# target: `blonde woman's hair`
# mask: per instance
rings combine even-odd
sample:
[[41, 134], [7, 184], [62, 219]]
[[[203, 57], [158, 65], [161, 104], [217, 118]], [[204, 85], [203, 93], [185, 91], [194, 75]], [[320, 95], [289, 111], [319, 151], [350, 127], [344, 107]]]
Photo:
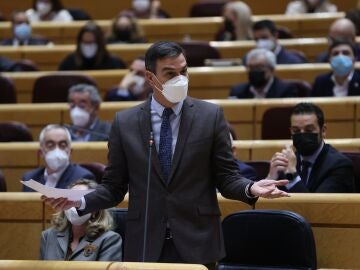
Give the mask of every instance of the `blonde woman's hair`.
[[[86, 230], [86, 236], [90, 239], [95, 239], [103, 233], [112, 229], [113, 227], [113, 218], [106, 209], [103, 209], [93, 213], [87, 223]], [[67, 229], [71, 224], [67, 219], [63, 210], [61, 212], [53, 214], [51, 222], [56, 231], [63, 231]], [[79, 185], [84, 185], [91, 189], [95, 189], [97, 185], [96, 181], [85, 179], [79, 179], [72, 183], [69, 188]]]
[[252, 19], [252, 12], [249, 6], [245, 3], [241, 1], [237, 1], [233, 2], [230, 2], [225, 5], [225, 8], [231, 10], [237, 18], [236, 23], [237, 24], [236, 31], [237, 40], [242, 40], [251, 39], [253, 38], [252, 29], [253, 20]]

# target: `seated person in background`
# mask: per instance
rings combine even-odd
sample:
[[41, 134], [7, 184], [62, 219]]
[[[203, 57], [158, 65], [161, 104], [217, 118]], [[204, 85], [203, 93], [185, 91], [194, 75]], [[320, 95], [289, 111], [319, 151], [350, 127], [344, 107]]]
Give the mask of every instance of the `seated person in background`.
[[248, 40], [251, 40], [253, 37], [251, 27], [253, 23], [252, 18], [252, 12], [249, 6], [245, 3], [241, 1], [237, 1], [233, 2], [230, 2], [224, 5], [223, 14], [224, 25], [222, 29], [216, 34], [215, 40], [220, 41]]
[[[262, 48], [270, 50], [276, 55], [277, 64], [296, 64], [305, 63], [306, 59], [297, 54], [287, 50], [281, 46], [278, 42], [278, 31], [276, 26], [273, 21], [269, 20], [261, 20], [254, 23], [252, 28], [255, 41], [256, 41], [256, 48]], [[246, 62], [246, 57], [245, 60]]]
[[229, 132], [231, 143], [233, 155], [239, 168], [241, 175], [245, 177], [254, 181], [258, 180], [256, 172], [254, 168], [238, 159], [237, 160], [236, 151], [236, 146], [233, 145], [234, 140], [237, 140], [237, 137], [234, 129], [230, 124], [228, 121], [227, 123], [229, 130]]
[[311, 192], [324, 193], [328, 192], [337, 193], [341, 193], [354, 192], [354, 181], [352, 161], [340, 153], [330, 145], [324, 143], [324, 139], [327, 129], [324, 123], [324, 116], [322, 110], [316, 105], [309, 103], [299, 103], [293, 109], [291, 117], [291, 130], [293, 145], [296, 149], [296, 154], [289, 144], [280, 152], [275, 153], [270, 162], [269, 179], [284, 179], [285, 176], [290, 181], [286, 188], [289, 192]]
[[[81, 216], [78, 215], [77, 211], [74, 207], [61, 212], [55, 213], [51, 221], [52, 227], [42, 232], [40, 248], [40, 260], [85, 261], [122, 261], [122, 241], [121, 237], [118, 233], [111, 231], [113, 224], [113, 219], [107, 210], [101, 210]], [[95, 189], [98, 183], [85, 179], [79, 179], [70, 185], [70, 189], [77, 190], [82, 190]]]
[[32, 29], [28, 19], [25, 13], [25, 12], [20, 11], [16, 11], [11, 14], [12, 34], [13, 35], [11, 38], [5, 39], [1, 42], [1, 45], [11, 45], [15, 46], [28, 45], [47, 45], [49, 42], [49, 40], [43, 38], [37, 37], [32, 36]]
[[2, 56], [0, 56], [0, 72], [20, 71], [21, 71], [21, 69], [17, 64], [16, 62]]
[[145, 61], [144, 57], [137, 57], [132, 63], [130, 67], [130, 72], [125, 75], [121, 81], [118, 87], [107, 92], [105, 99], [107, 101], [136, 101], [143, 100], [147, 99], [149, 95], [152, 91], [150, 86], [145, 79]]
[[169, 16], [165, 11], [160, 8], [161, 4], [162, 3], [158, 0], [132, 0], [132, 7], [131, 12], [133, 12], [135, 16], [136, 17], [140, 19], [145, 19], [164, 18], [169, 18]]
[[98, 90], [95, 86], [87, 84], [78, 84], [73, 86], [69, 90], [68, 99], [70, 110], [70, 117], [72, 122], [72, 126], [69, 129], [73, 141], [107, 141], [109, 133], [111, 128], [111, 124], [100, 120], [98, 116], [101, 100]]
[[[41, 167], [24, 174], [21, 180], [26, 181], [32, 179], [40, 183], [50, 187], [62, 188], [66, 188], [74, 181], [80, 178], [85, 178], [95, 180], [95, 176], [88, 170], [70, 162], [71, 148], [71, 135], [65, 127], [58, 125], [47, 125], [41, 132], [39, 138], [40, 147], [39, 154], [44, 159], [45, 167]], [[23, 186], [23, 191], [29, 192], [34, 190], [26, 186]]]
[[31, 23], [36, 22], [46, 21], [61, 22], [68, 22], [73, 21], [73, 19], [69, 12], [65, 9], [63, 7], [61, 0], [33, 0], [33, 4], [32, 8], [27, 10], [26, 14], [28, 18]]
[[107, 40], [107, 44], [120, 43], [145, 43], [146, 41], [142, 30], [136, 18], [132, 12], [126, 11], [119, 13], [117, 17], [113, 20], [111, 27], [111, 32]]
[[347, 96], [356, 96], [360, 95], [360, 71], [355, 70], [355, 49], [351, 42], [344, 40], [334, 40], [329, 48], [330, 62], [332, 70], [331, 72], [317, 76], [311, 92], [311, 96], [315, 97], [334, 96], [338, 97]]
[[293, 84], [286, 83], [277, 78], [274, 74], [276, 63], [275, 54], [269, 50], [263, 49], [252, 49], [247, 55], [247, 70], [249, 82], [233, 86], [230, 91], [230, 98], [248, 99], [257, 98], [270, 98], [293, 97], [297, 97], [297, 90]]
[[125, 63], [120, 59], [116, 57], [110, 55], [106, 47], [103, 30], [95, 23], [93, 22], [89, 22], [84, 26], [82, 27], [77, 36], [77, 44], [75, 52], [72, 53], [65, 57], [65, 58], [59, 66], [59, 70], [87, 70], [110, 69], [121, 69], [126, 68]]
[[288, 15], [302, 14], [311, 13], [319, 13], [330, 12], [332, 13], [337, 12], [337, 7], [329, 1], [327, 0], [296, 0], [294, 1], [290, 1], [290, 2], [287, 6], [285, 14]]
[[[356, 30], [355, 26], [352, 21], [346, 18], [340, 18], [342, 19], [338, 19], [332, 23], [329, 29], [328, 40], [329, 46], [330, 46], [334, 40], [346, 40], [352, 43], [355, 48], [356, 54], [357, 55], [356, 60], [360, 62], [360, 46], [356, 44]], [[327, 52], [323, 52], [317, 56], [316, 62], [321, 62], [325, 63], [329, 62], [329, 53]]]

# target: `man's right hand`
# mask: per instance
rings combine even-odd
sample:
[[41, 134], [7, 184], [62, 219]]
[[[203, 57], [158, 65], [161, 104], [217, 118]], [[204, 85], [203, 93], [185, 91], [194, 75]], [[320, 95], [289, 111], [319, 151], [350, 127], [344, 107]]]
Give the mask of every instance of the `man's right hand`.
[[281, 152], [276, 152], [270, 161], [270, 168], [269, 173], [267, 179], [278, 179], [279, 175], [279, 172], [284, 171], [287, 169], [288, 165], [288, 158]]
[[41, 198], [44, 202], [47, 205], [51, 207], [56, 211], [58, 212], [63, 211], [72, 207], [74, 207], [78, 208], [81, 206], [81, 202], [80, 200], [76, 201], [71, 201], [66, 198], [50, 198], [43, 195]]

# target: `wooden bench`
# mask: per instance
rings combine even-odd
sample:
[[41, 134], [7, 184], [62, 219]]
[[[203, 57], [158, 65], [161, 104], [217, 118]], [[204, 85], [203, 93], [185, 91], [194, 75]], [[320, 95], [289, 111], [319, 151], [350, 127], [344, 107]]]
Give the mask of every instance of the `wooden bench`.
[[[14, 47], [0, 46], [0, 52], [2, 56], [16, 60], [25, 59], [29, 59], [35, 62], [40, 70], [47, 71], [58, 70], [59, 65], [64, 58], [75, 50], [75, 45], [56, 45], [54, 46], [36, 46]], [[299, 50], [305, 53], [308, 58], [309, 62], [314, 62], [317, 56], [328, 49], [328, 42], [326, 38], [299, 38], [297, 39], [292, 39], [280, 40], [279, 43], [287, 49], [292, 49]], [[221, 42], [211, 41], [210, 45], [215, 48], [218, 49], [222, 58], [243, 58], [251, 49], [255, 48], [255, 41], [241, 41]], [[129, 66], [136, 57], [143, 55], [145, 55], [146, 50], [150, 47], [151, 43], [146, 43], [142, 44], [124, 44], [108, 45], [108, 48], [111, 54], [119, 57], [125, 61]], [[356, 39], [360, 43], [360, 37]]]
[[[207, 67], [189, 68], [189, 76], [190, 82], [189, 91], [189, 95], [195, 98], [206, 99], [227, 99], [232, 86], [240, 83], [247, 82], [247, 73], [244, 67], [238, 66], [236, 67]], [[312, 83], [319, 74], [325, 73], [331, 70], [329, 64], [298, 64], [294, 65], [278, 65], [275, 72], [279, 78], [286, 79], [300, 79]], [[35, 80], [41, 76], [49, 74], [55, 74], [50, 71], [47, 72], [21, 72], [19, 73], [5, 72], [1, 75], [12, 79], [15, 85], [17, 95], [18, 103], [30, 103], [32, 99], [32, 92]], [[84, 74], [93, 77], [98, 86], [101, 96], [105, 95], [106, 91], [112, 88], [118, 84], [128, 71], [126, 70], [99, 70], [95, 71], [70, 71], [56, 72], [56, 74]], [[356, 63], [356, 68], [360, 68], [360, 63]]]
[[[277, 199], [273, 200], [259, 199], [255, 206], [256, 209], [279, 209], [293, 211], [303, 216], [312, 226], [315, 238], [318, 264], [318, 268], [358, 269], [360, 265], [360, 259], [358, 255], [358, 247], [360, 240], [360, 194], [291, 194], [290, 198]], [[2, 231], [0, 238], [2, 243], [6, 243], [0, 251], [1, 260], [33, 260], [38, 258], [40, 233], [48, 226], [47, 222], [53, 212], [41, 202], [39, 194], [19, 193], [3, 193], [0, 199], [0, 227]], [[0, 269], [65, 269], [66, 263], [57, 264], [51, 261], [52, 266], [45, 267], [46, 262], [27, 262], [34, 265], [30, 268], [25, 268], [24, 263], [18, 262], [0, 261]], [[232, 213], [243, 210], [249, 210], [250, 206], [240, 202], [226, 199], [218, 195], [219, 203], [223, 218]], [[117, 207], [126, 208], [128, 204], [128, 197], [126, 196], [124, 201]], [[87, 267], [86, 269], [103, 269], [100, 262], [98, 268]], [[93, 263], [94, 267], [98, 263]], [[143, 267], [138, 269], [148, 269]]]
[[[83, 9], [89, 13], [94, 19], [108, 19], [114, 17], [120, 10], [131, 8], [131, 0], [107, 0], [106, 5], [104, 5], [101, 1], [95, 0], [63, 0], [62, 2], [65, 7], [78, 7]], [[257, 0], [244, 0], [252, 9], [253, 14], [283, 14], [285, 11], [289, 0], [277, 0], [276, 5], [269, 1]], [[191, 6], [199, 0], [166, 1], [162, 0], [161, 3], [161, 7], [173, 17], [186, 17], [189, 15]], [[32, 0], [13, 0], [11, 1], [4, 1], [0, 3], [0, 8], [5, 15], [10, 16], [11, 12], [16, 9], [25, 10], [32, 6]], [[356, 7], [356, 0], [346, 0], [342, 1], [336, 0], [331, 1], [335, 3], [340, 11], [344, 11]]]
[[[8, 191], [15, 192], [23, 190], [20, 182], [22, 175], [26, 172], [43, 165], [43, 161], [38, 154], [39, 146], [38, 142], [31, 142], [29, 143], [0, 143], [0, 167], [4, 174], [6, 179]], [[236, 153], [238, 158], [243, 161], [260, 160], [269, 160], [274, 153], [283, 149], [286, 143], [290, 143], [290, 140], [267, 141], [257, 140], [250, 140], [246, 141], [235, 141]], [[106, 142], [90, 142], [86, 143], [72, 143], [73, 150], [71, 160], [76, 163], [89, 162], [99, 162], [105, 164], [107, 163], [107, 156], [108, 150]], [[326, 141], [341, 151], [360, 151], [360, 139], [326, 139]]]
[[[204, 18], [186, 18], [156, 19], [138, 20], [143, 29], [148, 41], [152, 42], [160, 40], [168, 40], [181, 41], [185, 37], [189, 37], [194, 40], [212, 41], [223, 24], [223, 17], [208, 17]], [[322, 37], [327, 36], [330, 24], [336, 19], [344, 17], [344, 13], [340, 12], [331, 14], [310, 14], [289, 16], [281, 15], [274, 15], [254, 16], [254, 20], [270, 19], [274, 21], [277, 25], [289, 28], [295, 37]], [[58, 23], [46, 22], [33, 24], [33, 33], [39, 35], [43, 36], [48, 38], [57, 44], [74, 44], [79, 30], [85, 24], [84, 20], [67, 23]], [[11, 26], [9, 22], [0, 22], [0, 38], [11, 37]], [[98, 20], [97, 23], [107, 32], [110, 27], [111, 20]]]

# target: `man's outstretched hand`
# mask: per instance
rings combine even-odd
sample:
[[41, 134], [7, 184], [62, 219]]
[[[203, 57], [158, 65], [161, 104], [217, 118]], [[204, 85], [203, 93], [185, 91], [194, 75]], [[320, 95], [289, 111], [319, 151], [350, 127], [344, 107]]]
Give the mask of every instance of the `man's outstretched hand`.
[[45, 203], [47, 205], [51, 207], [58, 212], [63, 211], [72, 207], [74, 207], [79, 208], [81, 204], [81, 201], [71, 201], [66, 198], [49, 198], [43, 195], [41, 198]]
[[252, 185], [250, 191], [253, 196], [267, 198], [291, 197], [290, 196], [287, 192], [278, 189], [278, 186], [284, 186], [288, 184], [290, 182], [287, 180], [281, 180], [275, 181], [277, 180], [271, 180], [265, 179], [256, 182]]

